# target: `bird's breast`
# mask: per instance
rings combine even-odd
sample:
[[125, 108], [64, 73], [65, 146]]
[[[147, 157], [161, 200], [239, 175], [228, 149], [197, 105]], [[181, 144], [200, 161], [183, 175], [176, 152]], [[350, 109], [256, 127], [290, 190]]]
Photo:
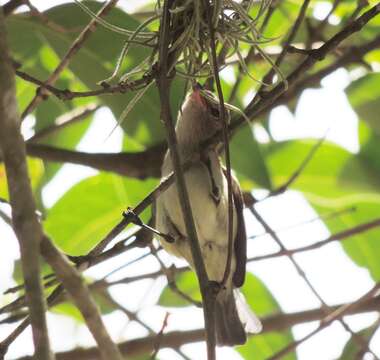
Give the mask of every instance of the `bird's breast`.
[[[185, 174], [185, 179], [190, 201], [192, 212], [201, 246], [210, 241], [217, 243], [223, 246], [227, 243], [227, 227], [228, 209], [227, 184], [219, 162], [212, 159], [211, 164], [209, 168], [202, 162], [194, 164]], [[173, 184], [164, 194], [165, 207], [168, 211], [171, 219], [178, 227], [182, 234], [186, 234], [184, 222], [175, 184]], [[218, 188], [218, 199], [216, 199], [213, 193], [213, 185]]]

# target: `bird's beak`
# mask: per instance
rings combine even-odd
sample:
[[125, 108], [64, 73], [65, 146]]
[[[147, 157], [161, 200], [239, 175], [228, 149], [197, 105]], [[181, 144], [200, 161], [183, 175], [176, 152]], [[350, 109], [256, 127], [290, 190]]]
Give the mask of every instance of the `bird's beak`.
[[197, 84], [193, 85], [193, 92], [190, 96], [191, 99], [196, 103], [203, 107], [203, 108], [207, 108], [207, 103], [203, 96], [202, 97], [201, 90], [202, 88], [200, 84], [196, 83]]

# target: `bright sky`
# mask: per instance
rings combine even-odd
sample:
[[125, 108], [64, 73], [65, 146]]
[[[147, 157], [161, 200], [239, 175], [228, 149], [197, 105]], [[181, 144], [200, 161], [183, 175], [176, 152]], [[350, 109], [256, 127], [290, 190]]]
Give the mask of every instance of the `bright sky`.
[[[295, 117], [282, 106], [274, 110], [271, 117], [271, 128], [276, 139], [311, 137], [320, 138], [329, 128], [328, 139], [354, 152], [358, 151], [357, 118], [349, 106], [343, 90], [350, 80], [345, 70], [339, 70], [324, 80], [322, 89], [310, 90], [304, 93], [300, 101]], [[366, 270], [358, 268], [342, 250], [340, 244], [333, 243], [316, 251], [300, 254], [296, 258], [327, 303], [332, 305], [358, 298], [371, 288], [373, 283]], [[262, 279], [276, 298], [285, 312], [297, 311], [314, 308], [320, 305], [286, 258], [249, 264], [249, 270]], [[165, 282], [161, 280], [157, 282], [145, 281], [126, 288], [118, 287], [111, 290], [116, 299], [131, 310], [140, 309], [139, 317], [158, 331], [166, 311], [153, 306]], [[280, 197], [262, 202], [259, 209], [264, 217], [275, 229], [311, 219], [318, 216], [299, 193], [290, 192]], [[300, 360], [325, 360], [337, 358], [349, 336], [338, 322], [334, 324], [296, 349]], [[115, 152], [121, 149], [121, 130], [115, 131], [111, 138], [104, 142], [104, 134], [108, 134], [115, 124], [110, 111], [102, 109], [97, 112], [91, 128], [78, 146], [78, 150], [93, 152]], [[60, 318], [56, 324], [57, 315], [49, 315], [49, 324], [55, 349], [63, 350], [79, 345], [87, 346], [94, 343], [87, 330], [68, 319]], [[95, 173], [92, 169], [74, 165], [65, 165], [43, 193], [43, 200], [48, 207], [52, 206], [67, 189], [80, 180]], [[13, 260], [18, 257], [17, 242], [9, 228], [0, 222], [0, 237], [7, 241], [7, 252], [0, 252], [0, 292], [12, 285], [11, 272]], [[281, 239], [288, 247], [299, 247], [327, 237], [329, 233], [321, 222], [314, 223], [281, 233]], [[125, 326], [125, 315], [117, 312], [105, 317], [109, 328], [116, 341], [144, 335], [140, 327], [133, 325]], [[202, 325], [202, 313], [196, 309], [181, 311], [170, 309], [171, 314], [166, 332], [178, 328], [194, 328]], [[89, 276], [98, 277], [146, 251], [134, 250], [88, 272]], [[32, 349], [29, 329], [10, 347], [9, 358], [15, 358]], [[257, 255], [278, 250], [277, 245], [269, 238], [263, 237], [255, 240], [250, 249], [250, 255]], [[348, 316], [347, 321], [355, 332], [377, 319], [375, 314]], [[128, 267], [128, 271], [119, 271], [114, 278], [140, 273], [142, 268], [156, 270], [157, 265], [154, 259], [149, 258], [137, 266]], [[193, 344], [184, 347], [185, 354], [199, 360], [205, 350], [204, 344]], [[292, 328], [295, 338], [300, 338], [316, 327], [318, 323], [314, 322]], [[239, 355], [231, 349], [218, 349], [218, 359], [242, 359]], [[260, 226], [248, 214], [248, 234], [262, 233]], [[161, 350], [160, 357], [164, 359], [180, 359], [172, 350]], [[371, 344], [373, 351], [380, 355], [380, 333], [378, 332]], [[41, 9], [64, 1], [45, 1], [32, 2]], [[3, 324], [0, 328], [0, 339], [9, 334], [12, 327]], [[142, 1], [119, 1], [130, 10]], [[169, 263], [173, 260], [167, 256], [162, 257]], [[261, 196], [263, 192], [257, 192], [256, 196]]]

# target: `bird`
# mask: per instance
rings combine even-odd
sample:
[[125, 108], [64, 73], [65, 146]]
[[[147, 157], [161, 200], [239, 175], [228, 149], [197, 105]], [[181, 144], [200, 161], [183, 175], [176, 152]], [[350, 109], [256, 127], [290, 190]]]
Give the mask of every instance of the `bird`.
[[[222, 129], [222, 123], [217, 98], [212, 92], [202, 89], [200, 85], [195, 85], [186, 98], [179, 112], [175, 130], [177, 139], [178, 151], [182, 162], [191, 158], [191, 164], [184, 175], [197, 234], [205, 267], [209, 280], [220, 284], [224, 276], [228, 254], [228, 188], [226, 171], [219, 156], [221, 143], [204, 147], [204, 142]], [[244, 344], [247, 338], [247, 333], [259, 333], [262, 328], [260, 321], [249, 307], [239, 289], [243, 285], [246, 274], [246, 255], [247, 239], [243, 214], [243, 200], [240, 186], [236, 178], [232, 175], [233, 213], [233, 245], [228, 279], [218, 293], [215, 304], [215, 317], [216, 341], [219, 346], [232, 346]], [[160, 233], [168, 235], [173, 241], [160, 240], [162, 247], [169, 253], [177, 257], [185, 259], [194, 270], [194, 263], [178, 196], [176, 184], [172, 184], [165, 192], [158, 197], [155, 204], [156, 228]], [[161, 170], [162, 179], [167, 178], [173, 171], [169, 149], [164, 158]]]

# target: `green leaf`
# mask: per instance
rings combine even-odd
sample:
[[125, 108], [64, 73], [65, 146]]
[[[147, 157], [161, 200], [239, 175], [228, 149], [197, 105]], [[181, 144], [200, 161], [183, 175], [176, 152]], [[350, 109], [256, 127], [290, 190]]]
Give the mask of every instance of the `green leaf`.
[[[35, 189], [38, 185], [41, 180], [42, 175], [43, 177], [44, 169], [43, 164], [41, 160], [37, 159], [28, 158], [27, 161], [28, 172], [31, 183], [32, 188]], [[8, 185], [6, 176], [6, 172], [4, 163], [0, 163], [0, 197], [9, 200]]]
[[[253, 135], [252, 130], [249, 126], [244, 126], [235, 133], [230, 145], [231, 156], [231, 160], [233, 168], [242, 178], [242, 185], [245, 179], [252, 181], [261, 187], [268, 189], [272, 188], [270, 176], [260, 149], [260, 145]], [[252, 186], [248, 188], [251, 190]]]
[[372, 73], [366, 75], [359, 79], [352, 82], [346, 90], [350, 103], [358, 115], [360, 119], [364, 121], [374, 130], [377, 135], [380, 135], [380, 124], [378, 116], [380, 108], [380, 91], [379, 87], [380, 79], [380, 74], [376, 73]]
[[[260, 335], [256, 335], [250, 338], [247, 343], [243, 346], [238, 348], [238, 352], [242, 355], [243, 358], [249, 360], [253, 359], [258, 360], [263, 360], [267, 359], [293, 341], [290, 331], [287, 335], [283, 333], [269, 333]], [[295, 360], [297, 356], [293, 353], [291, 353], [282, 358], [285, 360]]]
[[[342, 213], [341, 215], [328, 220], [326, 224], [331, 232], [335, 233], [370, 221], [379, 217], [380, 195], [380, 169], [376, 162], [372, 160], [364, 146], [358, 155], [352, 154], [336, 146], [326, 143], [319, 148], [311, 161], [290, 188], [301, 191], [321, 216], [329, 212], [340, 211], [354, 206], [356, 210]], [[276, 185], [284, 184], [298, 166], [303, 157], [312, 149], [313, 144], [306, 141], [291, 141], [278, 144], [267, 152], [267, 163]], [[343, 247], [349, 256], [360, 266], [367, 268], [375, 280], [380, 279], [380, 264], [378, 260], [380, 256], [380, 248], [377, 243], [380, 236], [380, 227], [349, 238], [341, 242]], [[372, 146], [372, 151], [378, 152], [377, 147]], [[379, 159], [376, 155], [372, 154], [372, 158]]]
[[277, 302], [273, 296], [262, 281], [251, 273], [247, 273], [246, 276], [245, 282], [241, 290], [247, 302], [254, 312], [260, 317], [266, 316], [277, 312], [281, 310]]
[[[254, 358], [256, 360], [266, 359], [293, 341], [292, 333], [288, 330], [281, 333], [274, 332], [255, 335], [249, 338], [248, 342], [244, 345], [237, 348], [238, 352], [242, 355], [244, 359], [250, 359]], [[261, 281], [251, 273], [248, 273], [244, 284], [242, 288], [242, 292], [246, 298], [247, 302], [257, 315], [261, 317], [280, 312], [282, 312], [277, 302], [269, 291]], [[295, 354], [289, 354], [283, 359], [291, 360], [296, 359]]]
[[[84, 180], [69, 190], [50, 210], [44, 225], [47, 232], [58, 246], [65, 252], [74, 255], [85, 254], [100, 241], [113, 226], [120, 220], [122, 211], [126, 209], [128, 206], [132, 207], [138, 204], [148, 193], [155, 185], [157, 181], [152, 179], [144, 181], [132, 179], [124, 179], [115, 175], [102, 173], [98, 175]], [[140, 216], [144, 221], [148, 221], [149, 211], [147, 210]]]

